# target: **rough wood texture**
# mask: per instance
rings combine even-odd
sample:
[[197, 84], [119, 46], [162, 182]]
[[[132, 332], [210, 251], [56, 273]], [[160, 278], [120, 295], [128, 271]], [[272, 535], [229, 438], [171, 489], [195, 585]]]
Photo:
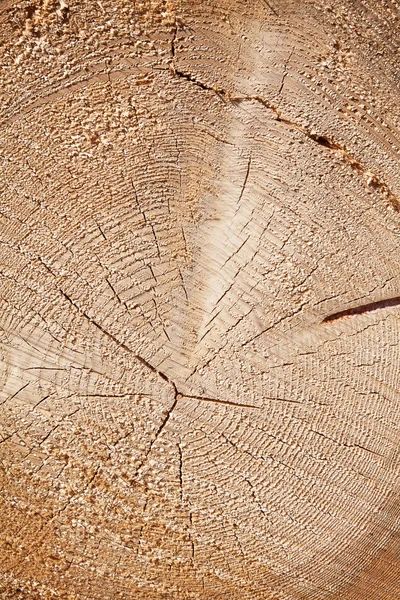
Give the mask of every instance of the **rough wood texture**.
[[399, 304], [400, 276], [399, 4], [389, 0], [220, 0], [216, 1], [118, 0], [3, 0], [0, 4], [1, 149], [0, 474], [0, 593], [2, 599], [177, 600], [387, 600], [400, 598]]

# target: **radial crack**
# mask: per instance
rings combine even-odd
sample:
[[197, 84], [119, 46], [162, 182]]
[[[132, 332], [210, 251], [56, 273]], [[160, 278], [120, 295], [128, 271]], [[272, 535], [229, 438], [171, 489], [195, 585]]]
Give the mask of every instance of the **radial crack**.
[[192, 83], [199, 87], [201, 89], [207, 91], [211, 91], [218, 95], [225, 103], [225, 97], [227, 94], [227, 92], [221, 88], [213, 86], [208, 85], [197, 79], [192, 75], [184, 72], [177, 68], [176, 68], [174, 64], [171, 64], [171, 69], [174, 75]]
[[344, 319], [358, 316], [364, 314], [392, 307], [396, 307], [400, 306], [400, 297], [391, 298], [363, 305], [340, 311], [328, 316], [323, 319], [322, 323], [326, 323]]
[[136, 475], [137, 475], [145, 463], [151, 451], [153, 446], [161, 434], [168, 422], [172, 413], [176, 406], [179, 399], [179, 394], [177, 393], [175, 385], [173, 383], [175, 390], [175, 394], [174, 401], [156, 432], [154, 437], [151, 441], [147, 450], [141, 462], [136, 471]]
[[383, 181], [374, 173], [349, 153], [346, 148], [327, 136], [318, 134], [311, 131], [299, 124], [284, 117], [278, 108], [268, 101], [258, 96], [237, 99], [236, 101], [251, 100], [255, 100], [273, 112], [277, 117], [277, 121], [285, 124], [295, 129], [304, 135], [309, 139], [326, 148], [332, 151], [346, 164], [363, 177], [368, 185], [383, 195], [388, 201], [390, 205], [396, 212], [400, 212], [400, 201], [393, 193], [387, 184]]
[[180, 444], [178, 444], [179, 462], [179, 472], [180, 492], [180, 497], [181, 503], [183, 500], [183, 476], [182, 472], [183, 468], [183, 462], [182, 449]]
[[277, 11], [275, 10], [271, 4], [271, 3], [266, 0], [263, 0], [264, 3], [273, 14], [278, 17], [279, 16]]
[[377, 174], [373, 172], [350, 154], [346, 148], [327, 136], [316, 133], [284, 116], [279, 108], [269, 101], [258, 95], [253, 96], [247, 95], [236, 95], [231, 92], [220, 87], [204, 83], [191, 74], [178, 70], [172, 62], [171, 69], [174, 75], [184, 79], [196, 85], [203, 90], [214, 92], [221, 99], [225, 102], [238, 103], [245, 101], [256, 101], [276, 115], [276, 121], [286, 124], [304, 135], [309, 139], [326, 148], [334, 152], [342, 161], [360, 174], [366, 181], [369, 186], [377, 191], [386, 198], [389, 204], [396, 212], [400, 212], [400, 201], [385, 182], [379, 178]]
[[190, 395], [178, 393], [178, 398], [186, 398], [193, 399], [201, 401], [221, 404], [233, 406], [238, 407], [251, 408], [260, 410], [262, 407], [254, 405], [238, 403], [230, 401], [200, 396], [194, 395]]
[[0, 406], [13, 399], [14, 398], [29, 385], [30, 385], [31, 382], [27, 382], [29, 383], [24, 384], [20, 389], [12, 395], [8, 397], [2, 402], [1, 401]]
[[248, 161], [247, 168], [243, 184], [242, 185], [241, 191], [238, 199], [237, 204], [240, 204], [241, 201], [246, 187], [250, 171], [251, 167], [252, 156], [250, 152], [250, 155]]
[[136, 360], [159, 376], [165, 381], [173, 385], [174, 389], [176, 390], [175, 386], [163, 372], [158, 370], [145, 359], [139, 355], [134, 353], [124, 342], [122, 342], [98, 323], [80, 308], [64, 291], [60, 289], [59, 291], [66, 300], [88, 321], [94, 325], [94, 326], [111, 340], [123, 349], [133, 355]]

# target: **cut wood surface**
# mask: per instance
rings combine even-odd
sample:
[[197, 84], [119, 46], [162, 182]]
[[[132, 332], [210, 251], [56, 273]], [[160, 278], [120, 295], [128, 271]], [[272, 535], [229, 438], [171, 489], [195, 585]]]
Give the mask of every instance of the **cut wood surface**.
[[399, 3], [393, 0], [142, 0], [4, 0], [0, 2], [0, 597], [5, 600], [398, 600], [400, 596], [400, 439], [399, 346], [400, 320]]

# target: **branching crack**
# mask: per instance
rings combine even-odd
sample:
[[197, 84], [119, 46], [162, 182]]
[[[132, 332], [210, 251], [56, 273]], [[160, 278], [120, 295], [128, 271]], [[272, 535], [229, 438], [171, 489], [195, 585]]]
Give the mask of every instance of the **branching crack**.
[[145, 463], [155, 443], [162, 433], [168, 422], [180, 398], [189, 398], [205, 402], [209, 402], [226, 405], [260, 410], [262, 407], [248, 404], [242, 404], [226, 400], [192, 395], [187, 395], [179, 393], [175, 383], [171, 380], [161, 371], [157, 369], [142, 357], [132, 351], [125, 343], [121, 341], [92, 318], [84, 311], [62, 290], [59, 290], [63, 297], [89, 322], [116, 344], [126, 351], [132, 354], [137, 361], [157, 375], [172, 386], [174, 393], [174, 400], [166, 415], [159, 426], [136, 472], [138, 474]]

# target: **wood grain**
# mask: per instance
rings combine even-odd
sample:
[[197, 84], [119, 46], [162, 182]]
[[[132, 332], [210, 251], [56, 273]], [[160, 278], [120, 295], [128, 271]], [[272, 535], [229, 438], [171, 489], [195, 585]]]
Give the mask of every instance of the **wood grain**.
[[399, 4], [390, 0], [295, 0], [147, 1], [24, 0], [0, 2], [0, 194], [0, 526], [0, 597], [9, 600], [63, 599], [230, 600], [393, 600], [400, 597], [399, 524], [399, 416], [400, 179], [398, 94]]

